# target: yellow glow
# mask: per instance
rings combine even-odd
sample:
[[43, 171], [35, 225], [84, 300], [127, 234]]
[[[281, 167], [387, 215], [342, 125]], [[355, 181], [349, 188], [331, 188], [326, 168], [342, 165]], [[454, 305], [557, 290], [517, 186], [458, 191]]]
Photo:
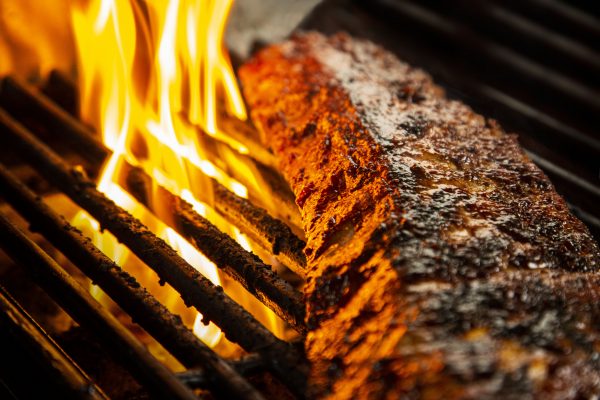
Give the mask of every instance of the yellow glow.
[[70, 72], [74, 59], [73, 39], [69, 24], [65, 23], [69, 14], [69, 0], [36, 1], [32, 0], [0, 0], [0, 77], [9, 74], [23, 78], [44, 78], [52, 69], [57, 69], [63, 72]]
[[[158, 183], [190, 203], [198, 213], [212, 220], [221, 230], [230, 234], [246, 249], [251, 250], [250, 244], [238, 230], [215, 216], [215, 212], [196, 198], [199, 191], [210, 192], [213, 187], [208, 183], [198, 188], [202, 180], [194, 177], [191, 166], [216, 179], [238, 195], [247, 197], [247, 188], [227, 175], [205, 157], [207, 149], [202, 148], [198, 139], [199, 130], [218, 137], [243, 153], [249, 150], [226, 134], [218, 125], [224, 115], [246, 120], [246, 110], [223, 41], [223, 32], [233, 0], [180, 0], [141, 2], [126, 0], [90, 0], [73, 6], [71, 17], [78, 54], [78, 68], [82, 117], [101, 131], [104, 142], [113, 152], [103, 169], [99, 183], [99, 189], [161, 236], [191, 264], [215, 284], [230, 287], [213, 264], [173, 230], [167, 227], [120, 187], [118, 181], [123, 160], [141, 168]], [[200, 315], [189, 309], [175, 305], [180, 298], [174, 290], [157, 285], [155, 275], [142, 271], [139, 263], [125, 262], [134, 258], [110, 236], [98, 232], [98, 225], [87, 214], [81, 213], [74, 222], [97, 232], [94, 236], [95, 243], [132, 273], [164, 303], [193, 324], [194, 331], [207, 345], [216, 346], [224, 335], [212, 324], [205, 326]], [[232, 295], [238, 302], [252, 304], [254, 314], [276, 333], [282, 330], [272, 312], [250, 299], [248, 294], [237, 289]], [[151, 198], [157, 216], [166, 215], [171, 211], [156, 198]]]

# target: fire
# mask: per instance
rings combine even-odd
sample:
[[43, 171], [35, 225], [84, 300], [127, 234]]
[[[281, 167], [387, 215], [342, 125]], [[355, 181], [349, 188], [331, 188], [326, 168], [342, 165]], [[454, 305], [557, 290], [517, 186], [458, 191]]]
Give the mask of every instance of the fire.
[[69, 12], [67, 0], [39, 1], [15, 0], [1, 0], [0, 5], [0, 76], [7, 74], [17, 75], [23, 78], [37, 78], [46, 76], [53, 68], [68, 73], [72, 67], [74, 56], [74, 49], [70, 44], [72, 40], [72, 33], [65, 19]]
[[[236, 290], [228, 293], [237, 301], [252, 308], [251, 312], [276, 334], [280, 334], [281, 324], [270, 311], [219, 274], [217, 268], [191, 245], [160, 220], [169, 217], [169, 210], [156, 198], [152, 199], [154, 214], [148, 211], [119, 186], [118, 177], [123, 160], [142, 168], [158, 183], [192, 204], [197, 212], [206, 217], [249, 249], [248, 243], [238, 230], [222, 221], [208, 205], [197, 200], [197, 193], [205, 194], [212, 189], [198, 174], [198, 170], [214, 178], [239, 195], [247, 196], [247, 189], [206, 159], [204, 149], [198, 139], [199, 129], [228, 143], [243, 152], [248, 151], [220, 129], [222, 115], [246, 120], [246, 112], [228, 56], [223, 44], [223, 35], [232, 0], [181, 0], [159, 1], [123, 0], [92, 0], [75, 4], [70, 12], [78, 58], [78, 69], [82, 117], [102, 132], [103, 142], [114, 152], [103, 169], [99, 182], [99, 189], [121, 206], [129, 211], [167, 241], [192, 265], [213, 282]], [[158, 278], [107, 233], [100, 233], [97, 223], [81, 212], [74, 221], [87, 232], [93, 232], [95, 243], [133, 274], [165, 304], [193, 325], [195, 333], [208, 345], [217, 346], [223, 335], [215, 325], [203, 325], [200, 315], [184, 306], [174, 290], [156, 284]]]

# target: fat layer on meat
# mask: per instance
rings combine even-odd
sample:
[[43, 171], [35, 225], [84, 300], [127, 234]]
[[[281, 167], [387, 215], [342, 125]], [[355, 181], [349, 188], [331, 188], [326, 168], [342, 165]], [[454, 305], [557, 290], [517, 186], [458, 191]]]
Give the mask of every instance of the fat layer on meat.
[[305, 348], [312, 367], [308, 395], [321, 398], [524, 398], [573, 398], [600, 394], [600, 252], [585, 226], [572, 215], [543, 172], [520, 149], [515, 135], [508, 134], [495, 122], [478, 115], [463, 103], [447, 99], [427, 74], [404, 63], [375, 44], [340, 34], [328, 38], [317, 33], [302, 33], [281, 44], [265, 48], [241, 68], [240, 75], [253, 120], [278, 158], [280, 168], [296, 195], [307, 239], [308, 279], [306, 290], [308, 335]]

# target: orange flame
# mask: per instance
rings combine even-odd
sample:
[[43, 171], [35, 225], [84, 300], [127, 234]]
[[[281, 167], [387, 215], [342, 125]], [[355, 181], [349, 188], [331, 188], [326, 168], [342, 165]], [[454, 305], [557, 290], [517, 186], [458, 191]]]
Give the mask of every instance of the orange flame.
[[23, 78], [38, 78], [46, 76], [53, 68], [66, 73], [71, 72], [74, 56], [74, 50], [72, 44], [72, 33], [69, 25], [65, 20], [69, 12], [69, 6], [67, 0], [40, 1], [22, 0], [1, 0], [0, 5], [0, 76], [7, 74], [17, 75]]
[[[78, 55], [78, 67], [82, 117], [101, 131], [104, 142], [113, 152], [101, 175], [98, 188], [118, 204], [126, 209], [165, 239], [191, 264], [217, 285], [223, 281], [226, 292], [229, 286], [213, 264], [181, 237], [145, 209], [118, 185], [120, 161], [124, 159], [133, 165], [143, 168], [154, 180], [192, 204], [197, 211], [248, 248], [248, 244], [238, 230], [217, 218], [214, 211], [196, 199], [195, 192], [210, 190], [210, 185], [203, 187], [190, 169], [192, 166], [215, 178], [238, 195], [247, 196], [247, 190], [242, 184], [232, 179], [203, 156], [205, 152], [198, 139], [198, 129], [227, 141], [242, 151], [248, 151], [225, 134], [219, 127], [219, 116], [225, 113], [245, 121], [246, 112], [229, 59], [223, 45], [223, 32], [233, 0], [181, 0], [159, 1], [123, 0], [92, 0], [74, 6], [71, 16]], [[156, 276], [143, 270], [131, 261], [134, 257], [108, 234], [101, 234], [95, 221], [82, 212], [76, 219], [76, 224], [94, 229], [96, 244], [132, 273], [164, 303], [189, 320], [190, 310], [180, 304], [176, 306], [179, 297], [174, 290], [156, 285]], [[272, 312], [253, 299], [246, 298], [248, 294], [237, 289], [229, 295], [246, 306], [250, 301], [254, 315], [275, 333], [280, 334], [281, 325]], [[211, 324], [203, 326], [200, 315], [194, 314], [194, 332], [207, 344], [214, 346], [221, 340], [222, 335], [219, 329]], [[153, 209], [160, 209], [159, 199], [153, 199]], [[164, 207], [156, 214], [165, 215], [170, 211]]]

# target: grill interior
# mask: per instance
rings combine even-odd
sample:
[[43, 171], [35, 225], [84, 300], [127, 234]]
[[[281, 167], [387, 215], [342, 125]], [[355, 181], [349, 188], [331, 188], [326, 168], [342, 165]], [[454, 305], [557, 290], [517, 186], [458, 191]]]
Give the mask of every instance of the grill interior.
[[[159, 186], [157, 190], [172, 205], [174, 216], [168, 224], [299, 333], [298, 340], [289, 343], [277, 338], [221, 290], [199, 274], [160, 239], [98, 191], [93, 180], [110, 152], [90, 129], [77, 118], [75, 89], [68, 79], [55, 72], [39, 88], [8, 77], [3, 79], [0, 91], [0, 128], [3, 145], [0, 185], [4, 205], [0, 222], [0, 245], [61, 308], [65, 310], [116, 363], [141, 386], [127, 396], [144, 398], [149, 393], [170, 398], [201, 396], [248, 398], [303, 396], [307, 366], [303, 357], [304, 309], [300, 288], [305, 267], [299, 217], [290, 191], [275, 170], [271, 154], [254, 142], [257, 136], [248, 125], [232, 128], [253, 151], [245, 161], [261, 172], [270, 200], [251, 192], [248, 199], [239, 197], [208, 176], [215, 193], [210, 200], [217, 212], [247, 235], [265, 255], [262, 259], [251, 254], [193, 210], [189, 204]], [[600, 238], [599, 181], [600, 142], [593, 121], [600, 104], [597, 88], [600, 58], [596, 49], [600, 33], [594, 6], [547, 0], [491, 2], [377, 1], [325, 1], [306, 18], [301, 27], [331, 33], [342, 30], [377, 42], [414, 65], [425, 68], [454, 97], [466, 102], [484, 115], [498, 119], [506, 129], [520, 133], [520, 142], [596, 237]], [[107, 389], [79, 367], [64, 343], [43, 330], [14, 298], [28, 298], [14, 285], [0, 293], [3, 347], [8, 355], [2, 363], [0, 393], [9, 398], [42, 396], [59, 391], [70, 397], [105, 398]], [[197, 339], [182, 322], [44, 202], [44, 195], [58, 191], [88, 212], [179, 293], [187, 304], [196, 308], [247, 353], [242, 358], [227, 361]], [[135, 321], [186, 368], [186, 372], [172, 373], [80, 286], [78, 273], [84, 275], [104, 290]], [[145, 194], [152, 180], [140, 168], [126, 166], [120, 184], [151, 211], [152, 207]], [[289, 269], [278, 274], [262, 260], [272, 256]], [[55, 250], [67, 257], [82, 273], [66, 272]], [[49, 247], [39, 248], [31, 233], [41, 234]], [[225, 146], [208, 136], [201, 138], [207, 146]], [[23, 221], [29, 226], [29, 232], [23, 234]], [[235, 169], [226, 171], [236, 178]]]

